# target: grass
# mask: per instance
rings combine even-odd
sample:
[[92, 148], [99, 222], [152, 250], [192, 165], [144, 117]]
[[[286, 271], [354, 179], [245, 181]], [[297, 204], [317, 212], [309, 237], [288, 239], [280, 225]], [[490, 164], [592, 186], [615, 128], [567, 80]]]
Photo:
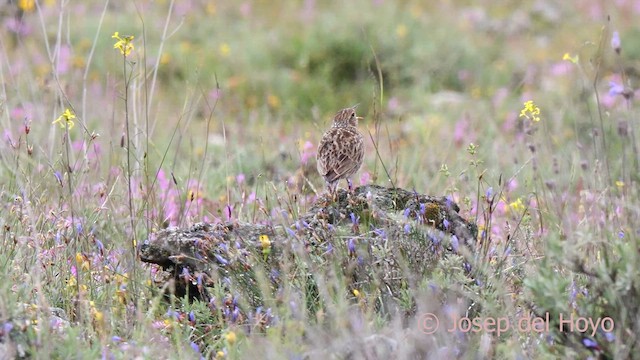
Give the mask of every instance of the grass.
[[[589, 0], [578, 5], [531, 1], [520, 4], [359, 1], [347, 3], [249, 1], [242, 3], [179, 1], [92, 4], [19, 1], [1, 8], [0, 117], [3, 131], [0, 147], [0, 191], [2, 238], [0, 257], [0, 349], [11, 356], [45, 358], [327, 358], [450, 358], [547, 358], [568, 357], [637, 358], [640, 329], [638, 247], [638, 140], [634, 94], [640, 45], [633, 25], [638, 6], [634, 0], [608, 5]], [[137, 260], [137, 247], [162, 227], [224, 221], [290, 225], [311, 206], [324, 186], [315, 171], [315, 147], [335, 111], [359, 102], [360, 127], [368, 141], [366, 161], [355, 183], [392, 185], [432, 195], [449, 195], [460, 205], [462, 214], [481, 228], [478, 245], [467, 258], [451, 255], [420, 273], [409, 265], [398, 276], [407, 282], [395, 312], [378, 308], [380, 289], [350, 289], [342, 264], [294, 253], [286, 269], [313, 273], [321, 306], [310, 313], [304, 284], [285, 282], [272, 294], [267, 273], [255, 275], [265, 303], [258, 306], [243, 303], [223, 280], [209, 287], [216, 300], [209, 304], [162, 296], [163, 273]], [[423, 315], [433, 312], [443, 323], [455, 318], [508, 319], [511, 325], [532, 315], [550, 319], [549, 330], [489, 331], [485, 322], [481, 331], [425, 333]], [[134, 36], [132, 52], [126, 57], [113, 47], [113, 32]], [[540, 122], [520, 116], [525, 100], [540, 108]], [[344, 242], [356, 232], [335, 234], [335, 251], [349, 251]], [[67, 108], [76, 117], [69, 122], [53, 123]], [[561, 328], [560, 316], [575, 318], [574, 329]], [[596, 332], [578, 319], [601, 321]], [[616, 30], [620, 36], [619, 53], [611, 40]]]

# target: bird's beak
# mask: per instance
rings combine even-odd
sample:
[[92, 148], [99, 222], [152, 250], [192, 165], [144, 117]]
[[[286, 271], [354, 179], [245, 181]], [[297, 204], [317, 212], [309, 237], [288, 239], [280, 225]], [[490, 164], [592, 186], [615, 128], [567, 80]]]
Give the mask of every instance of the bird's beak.
[[358, 116], [355, 117], [359, 120], [363, 120], [365, 118]]

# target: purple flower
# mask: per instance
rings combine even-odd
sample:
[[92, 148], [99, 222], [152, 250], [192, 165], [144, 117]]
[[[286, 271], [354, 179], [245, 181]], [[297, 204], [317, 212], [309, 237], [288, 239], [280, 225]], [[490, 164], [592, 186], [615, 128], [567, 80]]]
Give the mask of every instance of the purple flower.
[[411, 228], [410, 223], [409, 225], [408, 223], [404, 225], [404, 230], [405, 234], [409, 234], [411, 232]]
[[189, 281], [191, 277], [190, 273], [188, 269], [189, 268], [184, 267], [182, 270], [181, 275], [181, 277], [183, 277], [185, 281]]
[[95, 239], [95, 243], [101, 255], [102, 254], [104, 253], [104, 246], [102, 242], [98, 239]]
[[512, 249], [510, 245], [508, 246], [507, 247], [505, 251], [504, 254], [505, 258], [506, 257], [510, 255]]
[[488, 200], [493, 197], [493, 188], [491, 187], [489, 187], [486, 192], [486, 196], [487, 200]]
[[229, 262], [224, 258], [218, 254], [216, 254], [214, 255], [218, 262], [223, 265], [228, 265]]
[[245, 175], [243, 173], [236, 175], [236, 181], [238, 185], [239, 183], [239, 185], [244, 183], [245, 179]]
[[449, 221], [445, 218], [442, 223], [443, 224], [443, 228], [446, 230], [448, 230], [450, 225]]
[[190, 342], [190, 347], [198, 354], [200, 354], [200, 349], [198, 345], [194, 342]]
[[3, 334], [5, 335], [9, 334], [14, 327], [14, 325], [10, 322], [5, 322], [2, 327]]
[[60, 186], [63, 186], [63, 181], [62, 176], [60, 172], [56, 171], [55, 173], [54, 171], [54, 176], [55, 176]]
[[619, 95], [624, 93], [624, 86], [615, 82], [616, 81], [610, 81], [609, 84], [609, 94], [610, 96], [614, 96]]
[[605, 332], [604, 335], [608, 342], [612, 342], [615, 341], [615, 335], [611, 332]]
[[592, 350], [599, 349], [598, 343], [589, 338], [583, 338], [582, 342], [584, 346], [588, 349]]
[[458, 251], [459, 245], [459, 241], [456, 235], [452, 235], [451, 238], [451, 243], [453, 251], [457, 253]]
[[174, 318], [176, 321], [179, 317], [179, 313], [177, 311], [170, 309], [169, 308], [165, 314], [166, 317], [170, 318]]
[[611, 46], [614, 50], [616, 53], [620, 54], [621, 50], [621, 42], [620, 38], [619, 33], [618, 31], [614, 31], [612, 35], [611, 42]]
[[618, 237], [621, 239], [623, 239], [625, 235], [624, 231], [621, 231], [618, 233]]
[[384, 238], [386, 237], [386, 233], [385, 233], [384, 229], [374, 229], [373, 232], [378, 236]]
[[188, 318], [191, 323], [195, 323], [196, 320], [195, 315], [193, 311], [190, 311], [188, 314]]
[[278, 279], [280, 274], [279, 274], [278, 270], [274, 269], [272, 269], [270, 273], [270, 279], [272, 282], [276, 282]]
[[285, 229], [289, 236], [294, 237], [296, 237], [296, 234], [291, 228], [287, 227]]
[[426, 204], [424, 203], [420, 203], [420, 214], [423, 215], [425, 214], [426, 208]]
[[407, 218], [410, 216], [410, 209], [408, 208], [407, 207], [404, 211], [404, 217]]
[[349, 254], [355, 254], [356, 248], [355, 240], [354, 238], [350, 238], [347, 245], [348, 247]]
[[352, 211], [350, 214], [351, 221], [353, 225], [358, 225], [359, 223], [360, 217], [355, 215]]

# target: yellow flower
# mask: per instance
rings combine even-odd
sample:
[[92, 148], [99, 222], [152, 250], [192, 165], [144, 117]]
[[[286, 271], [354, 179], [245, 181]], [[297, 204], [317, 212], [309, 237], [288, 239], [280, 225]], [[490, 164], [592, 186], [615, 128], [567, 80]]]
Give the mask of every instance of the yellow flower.
[[236, 332], [230, 331], [225, 335], [225, 338], [227, 342], [229, 345], [233, 345], [236, 342], [237, 338], [237, 337], [235, 333]]
[[260, 235], [259, 239], [263, 250], [270, 248], [271, 244], [271, 242], [268, 236], [269, 235]]
[[34, 10], [35, 8], [35, 0], [19, 0], [18, 3], [18, 8], [23, 11], [26, 12], [30, 12]]
[[63, 112], [63, 114], [56, 119], [52, 124], [59, 123], [62, 128], [67, 128], [70, 130], [74, 127], [74, 123], [73, 119], [77, 118], [76, 117], [68, 108]]
[[575, 64], [579, 61], [579, 55], [572, 56], [568, 53], [565, 53], [563, 56], [562, 60], [567, 61], [569, 61]]
[[534, 101], [529, 100], [524, 103], [524, 108], [521, 110], [520, 117], [525, 117], [530, 120], [536, 122], [540, 121], [540, 116], [539, 118], [540, 110], [533, 102]]
[[516, 201], [512, 202], [509, 204], [509, 208], [516, 213], [520, 213], [524, 211], [525, 207], [520, 197]]
[[76, 254], [76, 262], [79, 267], [84, 270], [87, 271], [90, 269], [90, 263], [87, 257], [81, 253], [79, 252], [77, 253]]
[[219, 50], [220, 54], [224, 57], [227, 57], [230, 53], [231, 50], [229, 45], [226, 43], [222, 43], [219, 48]]
[[119, 40], [114, 44], [114, 49], [119, 49], [120, 51], [125, 57], [129, 55], [134, 48], [134, 46], [132, 42], [135, 36], [131, 35], [122, 37], [119, 34], [119, 32], [115, 32], [112, 36], [112, 38]]
[[267, 102], [270, 107], [274, 109], [276, 109], [280, 107], [280, 100], [276, 95], [270, 94], [267, 98]]
[[400, 38], [405, 38], [408, 32], [407, 26], [403, 24], [401, 24], [396, 27], [396, 35]]
[[360, 298], [361, 296], [361, 292], [360, 294], [359, 290], [355, 289], [352, 291], [354, 295], [356, 298]]
[[223, 359], [225, 357], [225, 353], [223, 351], [219, 350], [216, 354], [216, 359]]
[[619, 188], [621, 188], [625, 186], [625, 183], [622, 181], [619, 180], [615, 182], [615, 185]]

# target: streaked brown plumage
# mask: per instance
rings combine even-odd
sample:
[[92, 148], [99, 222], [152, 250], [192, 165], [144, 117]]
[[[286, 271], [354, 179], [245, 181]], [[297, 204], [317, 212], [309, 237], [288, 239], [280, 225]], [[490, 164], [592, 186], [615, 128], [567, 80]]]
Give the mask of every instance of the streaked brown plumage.
[[357, 117], [354, 106], [339, 111], [334, 117], [332, 127], [325, 132], [319, 144], [317, 154], [317, 167], [318, 171], [328, 184], [329, 190], [332, 193], [340, 179], [346, 179], [351, 187], [350, 179], [360, 168], [363, 162], [364, 154], [364, 139], [357, 129], [358, 120], [363, 118]]

